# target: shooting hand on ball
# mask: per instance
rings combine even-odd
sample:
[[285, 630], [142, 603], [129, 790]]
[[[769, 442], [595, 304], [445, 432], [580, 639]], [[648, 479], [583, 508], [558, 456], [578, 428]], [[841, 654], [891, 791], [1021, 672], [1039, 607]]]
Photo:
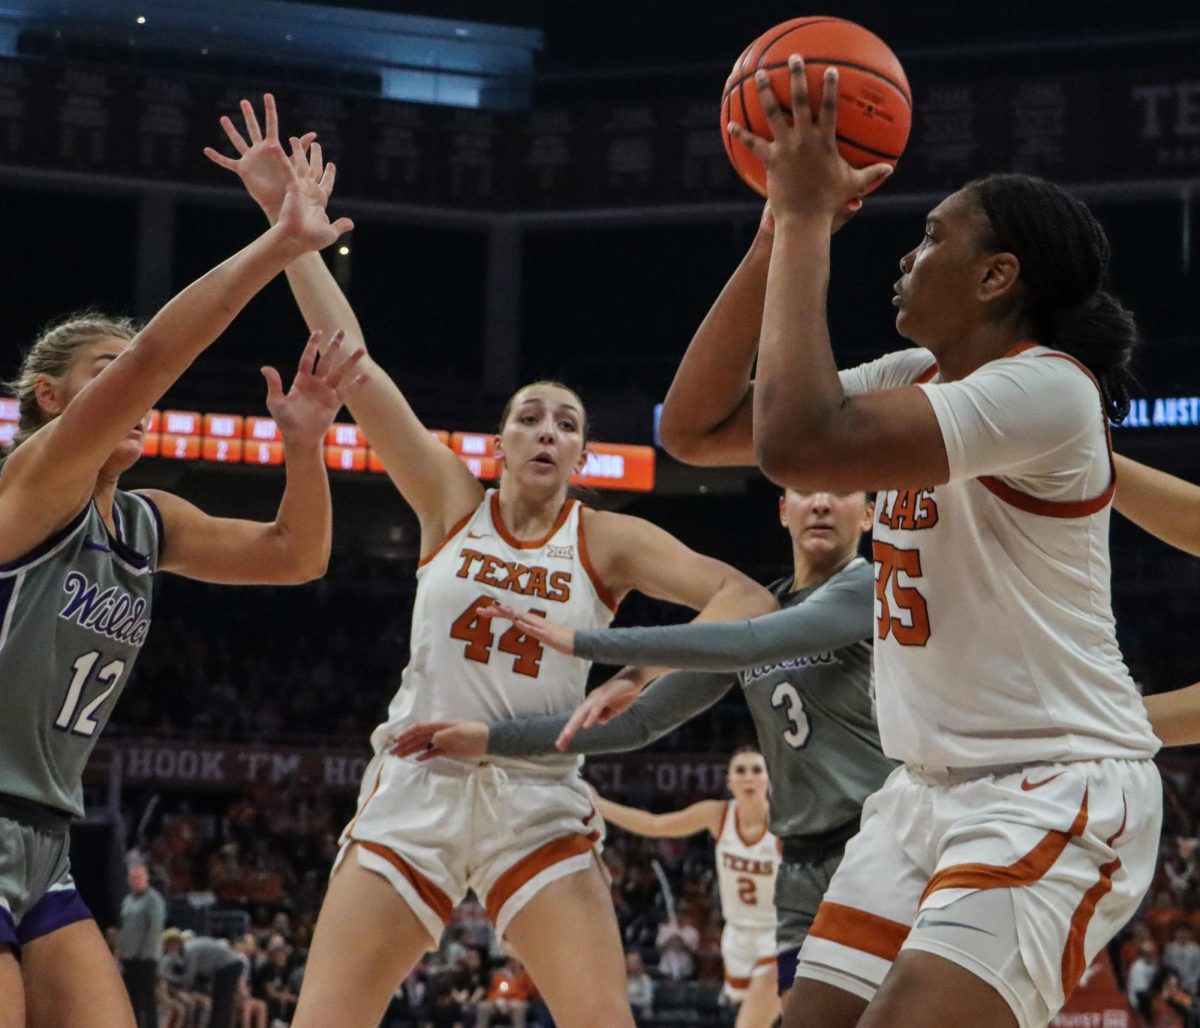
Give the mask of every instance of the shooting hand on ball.
[[836, 135], [838, 88], [837, 68], [830, 68], [825, 72], [821, 100], [815, 120], [811, 112], [805, 68], [802, 58], [794, 54], [789, 61], [791, 92], [790, 118], [778, 101], [766, 72], [761, 70], [754, 78], [761, 103], [774, 138], [769, 141], [731, 122], [729, 133], [763, 162], [767, 170], [767, 186], [771, 212], [778, 221], [794, 215], [829, 217], [832, 227], [841, 225], [853, 212], [856, 202], [893, 171], [891, 165], [882, 162], [860, 170], [853, 167], [839, 154]]

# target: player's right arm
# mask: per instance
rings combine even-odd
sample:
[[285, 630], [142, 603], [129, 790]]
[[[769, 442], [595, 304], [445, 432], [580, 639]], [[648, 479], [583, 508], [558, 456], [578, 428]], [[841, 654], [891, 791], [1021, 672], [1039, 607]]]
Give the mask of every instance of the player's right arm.
[[[310, 254], [289, 264], [286, 270], [290, 287], [309, 329], [329, 335], [339, 328], [346, 334], [343, 350], [351, 364], [344, 366], [339, 394], [400, 493], [414, 510], [421, 524], [423, 555], [441, 544], [453, 526], [480, 503], [484, 489], [454, 453], [431, 436], [391, 377], [369, 355], [360, 325], [351, 306], [320, 255]], [[278, 215], [281, 183], [277, 168], [267, 159], [272, 147], [279, 145], [278, 118], [273, 95], [264, 95], [265, 132], [260, 126], [252, 105], [243, 99], [241, 106], [246, 132], [245, 138], [227, 116], [220, 123], [238, 155], [236, 160], [207, 147], [204, 152], [214, 163], [235, 173], [270, 221]], [[323, 163], [321, 150], [312, 133], [291, 139], [293, 160], [301, 159], [307, 148], [314, 166]]]
[[676, 672], [660, 676], [626, 709], [606, 722], [579, 730], [563, 747], [557, 743], [570, 718], [569, 713], [540, 715], [500, 720], [489, 725], [471, 721], [418, 723], [397, 734], [392, 750], [395, 755], [425, 760], [440, 756], [468, 759], [491, 755], [518, 757], [550, 755], [558, 751], [584, 755], [635, 751], [666, 735], [716, 703], [730, 691], [736, 680], [731, 675], [697, 672]]
[[695, 622], [677, 625], [587, 630], [576, 630], [551, 622], [541, 615], [498, 604], [483, 611], [511, 619], [522, 632], [563, 653], [606, 664], [650, 665], [711, 671], [731, 671], [797, 657], [812, 656], [872, 637], [874, 616], [874, 581], [871, 566], [863, 564], [846, 572], [844, 578], [825, 587], [803, 603], [755, 618], [724, 622]]
[[706, 830], [715, 838], [719, 835], [726, 805], [722, 800], [702, 800], [678, 811], [657, 814], [620, 804], [595, 794], [595, 804], [605, 821], [638, 835], [663, 838], [681, 838]]
[[1114, 454], [1117, 472], [1117, 485], [1113, 504], [1118, 512], [1164, 542], [1188, 553], [1200, 556], [1200, 486], [1139, 463], [1121, 455]]
[[78, 512], [92, 495], [98, 473], [115, 448], [202, 351], [214, 341], [261, 288], [301, 254], [324, 248], [353, 226], [347, 218], [330, 223], [324, 210], [332, 188], [332, 176], [314, 176], [305, 161], [289, 162], [278, 149], [270, 149], [264, 159], [273, 161], [286, 187], [279, 220], [260, 237], [183, 290], [161, 309], [121, 352], [57, 416], [12, 453], [0, 474], [0, 513], [7, 527], [3, 551], [22, 553]]
[[1153, 731], [1165, 746], [1180, 746], [1200, 743], [1200, 682], [1180, 689], [1144, 697], [1145, 709]]

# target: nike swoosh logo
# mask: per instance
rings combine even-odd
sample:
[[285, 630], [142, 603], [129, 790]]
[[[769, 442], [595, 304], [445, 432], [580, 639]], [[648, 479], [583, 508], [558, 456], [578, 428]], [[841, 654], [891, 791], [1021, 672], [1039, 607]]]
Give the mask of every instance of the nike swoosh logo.
[[923, 915], [914, 925], [914, 929], [919, 929], [940, 926], [957, 927], [984, 933], [994, 936], [994, 933], [974, 925], [946, 920], [933, 919]]
[[1065, 772], [1059, 772], [1045, 779], [1035, 782], [1031, 782], [1027, 776], [1021, 781], [1021, 789], [1024, 791], [1030, 791], [1042, 787], [1055, 779]]
[[486, 537], [486, 534], [467, 532], [467, 538], [472, 539], [481, 539]]
[[110, 548], [100, 543], [95, 542], [90, 539], [84, 539], [83, 544], [84, 548], [87, 549], [99, 552], [110, 553], [112, 552]]

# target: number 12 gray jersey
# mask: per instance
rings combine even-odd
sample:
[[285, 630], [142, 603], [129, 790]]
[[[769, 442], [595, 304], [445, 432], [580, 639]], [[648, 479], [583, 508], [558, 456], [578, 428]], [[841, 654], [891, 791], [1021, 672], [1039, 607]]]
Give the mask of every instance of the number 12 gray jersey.
[[162, 536], [160, 515], [151, 501], [136, 493], [116, 492], [113, 513], [117, 534], [112, 536], [93, 501], [65, 527], [23, 557], [0, 566], [0, 772], [0, 793], [30, 801], [82, 818], [82, 776], [87, 760], [121, 693], [150, 627], [153, 573], [157, 568]]

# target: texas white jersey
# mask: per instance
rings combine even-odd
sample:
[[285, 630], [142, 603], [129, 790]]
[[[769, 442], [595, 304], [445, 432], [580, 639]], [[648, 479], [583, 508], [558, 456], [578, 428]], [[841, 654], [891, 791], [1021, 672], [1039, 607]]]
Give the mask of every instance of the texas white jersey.
[[940, 383], [932, 356], [924, 350], [897, 353], [842, 373], [843, 386], [850, 395], [918, 383], [932, 404], [946, 447], [951, 481], [933, 488], [892, 490], [879, 495], [873, 541], [876, 575], [875, 677], [878, 721], [884, 753], [908, 763], [930, 767], [961, 767], [1151, 756], [1159, 747], [1117, 644], [1110, 599], [1109, 524], [1115, 472], [1097, 384], [1082, 365], [1060, 352], [1028, 342], [959, 381]]
[[[388, 711], [388, 718], [371, 736], [376, 752], [387, 747], [397, 731], [416, 723], [442, 719], [496, 720], [570, 712], [584, 699], [589, 663], [548, 649], [506, 620], [479, 618], [476, 610], [497, 601], [540, 612], [553, 621], [579, 629], [608, 627], [616, 602], [591, 569], [582, 522], [582, 504], [567, 499], [551, 531], [541, 540], [518, 540], [503, 525], [497, 491], [489, 490], [480, 506], [457, 525], [440, 547], [423, 560], [418, 570], [410, 640], [410, 659]], [[579, 764], [578, 756], [555, 755], [535, 758], [488, 757], [488, 763], [512, 767], [570, 770]]]
[[736, 802], [727, 802], [721, 830], [716, 842], [716, 860], [722, 915], [727, 925], [749, 928], [773, 928], [776, 920], [774, 903], [775, 881], [780, 855], [779, 840], [764, 827], [762, 834], [754, 839], [748, 839], [743, 835], [738, 822]]

